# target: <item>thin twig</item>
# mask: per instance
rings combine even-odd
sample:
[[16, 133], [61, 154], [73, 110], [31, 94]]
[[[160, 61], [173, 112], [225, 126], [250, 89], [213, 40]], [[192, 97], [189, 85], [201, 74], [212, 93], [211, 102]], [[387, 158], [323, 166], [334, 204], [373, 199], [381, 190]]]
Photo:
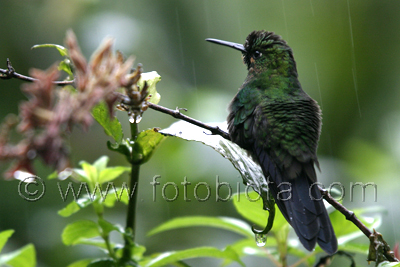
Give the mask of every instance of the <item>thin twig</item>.
[[[27, 76], [17, 73], [13, 67], [12, 66], [11, 62], [7, 57], [7, 69], [1, 69], [0, 67], [0, 78], [3, 79], [9, 79], [14, 78], [25, 81], [32, 82], [33, 82], [37, 81], [37, 79]], [[62, 86], [70, 85], [74, 83], [75, 81], [76, 80], [72, 80], [68, 81], [53, 81], [54, 84]]]
[[360, 229], [364, 234], [368, 239], [372, 233], [372, 231], [363, 224], [357, 217], [353, 212], [347, 209], [330, 195], [327, 190], [319, 188], [322, 195], [324, 199], [336, 209], [344, 215], [346, 219], [350, 221]]
[[[354, 212], [350, 211], [337, 201], [329, 194], [327, 190], [320, 188], [319, 188], [322, 195], [324, 199], [336, 209], [344, 215], [346, 219], [350, 221], [361, 230], [368, 239], [371, 240], [371, 237], [380, 234], [375, 231], [373, 232], [360, 221], [357, 217]], [[387, 249], [383, 250], [383, 255], [391, 262], [397, 262], [399, 261], [394, 255], [393, 251], [391, 251], [389, 246], [385, 243], [387, 245]], [[378, 258], [374, 260], [378, 263]], [[383, 236], [382, 239], [383, 241]]]
[[183, 120], [200, 127], [210, 131], [213, 135], [219, 135], [224, 138], [228, 140], [230, 140], [229, 134], [222, 130], [217, 126], [212, 126], [205, 124], [202, 122], [194, 119], [181, 113], [179, 109], [174, 110], [163, 107], [152, 103], [147, 103], [150, 108], [161, 112], [172, 116], [175, 118]]
[[[222, 130], [217, 126], [211, 126], [185, 115], [180, 112], [181, 108], [177, 108], [174, 110], [155, 104], [148, 102], [147, 101], [147, 106], [150, 108], [155, 110], [169, 115], [175, 118], [183, 120], [200, 127], [204, 129], [209, 130], [212, 134], [213, 135], [219, 135], [224, 138], [228, 140], [230, 140], [230, 138], [229, 134]], [[119, 93], [115, 93], [119, 96], [121, 103], [122, 103], [126, 105], [131, 105], [131, 100], [125, 95]]]

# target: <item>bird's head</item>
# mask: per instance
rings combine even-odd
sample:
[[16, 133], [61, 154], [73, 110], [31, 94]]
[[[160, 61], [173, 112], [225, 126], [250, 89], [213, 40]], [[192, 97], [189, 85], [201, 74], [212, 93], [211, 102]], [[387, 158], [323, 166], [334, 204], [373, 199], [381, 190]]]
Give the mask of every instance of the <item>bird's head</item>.
[[268, 69], [273, 69], [277, 70], [281, 69], [286, 72], [290, 69], [286, 68], [289, 66], [294, 66], [294, 72], [296, 69], [292, 50], [282, 38], [272, 32], [261, 30], [263, 31], [252, 31], [247, 37], [244, 45], [210, 38], [205, 40], [215, 43], [233, 48], [242, 52], [243, 60], [249, 71], [262, 72]]

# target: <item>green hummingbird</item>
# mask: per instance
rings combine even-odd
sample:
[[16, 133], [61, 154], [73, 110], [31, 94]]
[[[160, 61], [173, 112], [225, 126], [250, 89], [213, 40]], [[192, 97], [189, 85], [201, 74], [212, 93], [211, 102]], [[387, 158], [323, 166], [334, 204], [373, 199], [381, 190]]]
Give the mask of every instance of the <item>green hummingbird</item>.
[[337, 240], [318, 187], [314, 165], [319, 166], [316, 153], [321, 130], [321, 111], [319, 105], [301, 87], [292, 50], [282, 38], [273, 32], [265, 31], [253, 31], [247, 37], [244, 45], [210, 38], [205, 40], [218, 44], [231, 47], [242, 52], [244, 62], [248, 70], [248, 74], [243, 84], [229, 106], [228, 129], [231, 140], [249, 152], [254, 160], [259, 163], [268, 182], [268, 186], [277, 205], [286, 219], [294, 229], [304, 247], [311, 252], [317, 243], [327, 253], [332, 254], [337, 251]]

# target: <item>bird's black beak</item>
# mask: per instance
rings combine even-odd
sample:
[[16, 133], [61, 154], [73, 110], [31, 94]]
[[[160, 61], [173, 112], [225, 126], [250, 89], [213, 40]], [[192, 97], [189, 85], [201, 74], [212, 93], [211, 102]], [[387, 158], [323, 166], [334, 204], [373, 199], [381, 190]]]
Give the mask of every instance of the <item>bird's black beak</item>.
[[207, 38], [206, 41], [207, 41], [221, 45], [226, 46], [233, 48], [242, 52], [246, 52], [246, 51], [243, 45], [241, 44], [225, 41], [211, 38]]

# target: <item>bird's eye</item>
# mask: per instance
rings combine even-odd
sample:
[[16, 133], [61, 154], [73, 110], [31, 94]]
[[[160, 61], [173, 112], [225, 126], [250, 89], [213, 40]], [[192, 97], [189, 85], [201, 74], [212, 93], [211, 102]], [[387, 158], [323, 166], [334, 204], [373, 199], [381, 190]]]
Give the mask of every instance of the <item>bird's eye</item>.
[[262, 53], [258, 51], [255, 51], [253, 55], [253, 58], [256, 59], [260, 58], [262, 55]]

